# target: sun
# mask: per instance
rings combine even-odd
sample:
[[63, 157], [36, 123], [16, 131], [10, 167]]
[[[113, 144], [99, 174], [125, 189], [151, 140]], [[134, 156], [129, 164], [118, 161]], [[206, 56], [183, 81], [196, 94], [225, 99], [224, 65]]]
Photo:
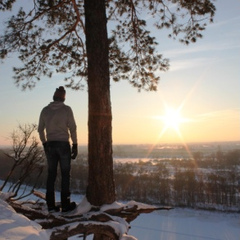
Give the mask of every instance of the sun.
[[[184, 132], [184, 128], [183, 123], [188, 123], [194, 121], [190, 118], [186, 118], [182, 116], [182, 110], [184, 106], [185, 100], [176, 108], [173, 108], [169, 106], [165, 103], [164, 104], [165, 111], [163, 115], [154, 116], [154, 118], [160, 122], [161, 130], [159, 134], [158, 135], [156, 142], [149, 151], [150, 154], [154, 148], [154, 146], [161, 141], [166, 141], [175, 143], [181, 141], [181, 142], [189, 154], [190, 157], [192, 155], [191, 154], [185, 141], [183, 136], [182, 131]], [[166, 133], [166, 137], [162, 137], [165, 135]]]
[[183, 123], [183, 118], [182, 118], [180, 113], [179, 111], [172, 108], [168, 108], [166, 111], [165, 115], [162, 118], [162, 119], [164, 123], [165, 127], [170, 128], [172, 128], [176, 130], [177, 131], [179, 131], [179, 126], [182, 121]]
[[182, 107], [180, 107], [176, 109], [169, 107], [165, 106], [165, 114], [161, 116], [157, 116], [156, 118], [160, 120], [163, 124], [163, 127], [159, 136], [160, 138], [169, 130], [174, 130], [181, 139], [182, 139], [182, 137], [180, 129], [182, 123], [186, 122], [190, 121], [189, 120], [181, 116], [181, 111]]

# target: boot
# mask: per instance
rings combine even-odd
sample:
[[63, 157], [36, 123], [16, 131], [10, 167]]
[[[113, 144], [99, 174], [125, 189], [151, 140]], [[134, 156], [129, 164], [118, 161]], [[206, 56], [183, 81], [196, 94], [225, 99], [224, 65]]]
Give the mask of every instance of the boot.
[[66, 212], [74, 210], [76, 207], [76, 203], [74, 202], [70, 202], [70, 193], [63, 193], [62, 191], [61, 196], [62, 212]]
[[60, 206], [55, 206], [53, 207], [48, 207], [48, 212], [50, 213], [59, 212], [60, 210]]
[[51, 213], [55, 212], [59, 212], [60, 211], [60, 207], [59, 206], [55, 206], [55, 193], [53, 192], [47, 192], [46, 195], [46, 200], [48, 208], [48, 211]]

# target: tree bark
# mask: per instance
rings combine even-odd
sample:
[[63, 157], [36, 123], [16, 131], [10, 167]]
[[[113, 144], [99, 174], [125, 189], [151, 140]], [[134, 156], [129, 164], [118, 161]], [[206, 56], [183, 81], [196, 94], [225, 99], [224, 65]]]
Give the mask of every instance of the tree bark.
[[105, 0], [85, 0], [85, 15], [86, 37], [86, 41], [88, 64], [88, 101], [89, 106], [88, 125], [88, 151], [89, 171], [87, 193], [87, 199], [92, 205], [99, 206], [105, 204], [109, 204], [115, 201], [115, 186], [113, 174], [112, 141], [112, 118], [110, 94], [109, 58], [109, 46], [107, 32], [107, 21], [105, 9]]

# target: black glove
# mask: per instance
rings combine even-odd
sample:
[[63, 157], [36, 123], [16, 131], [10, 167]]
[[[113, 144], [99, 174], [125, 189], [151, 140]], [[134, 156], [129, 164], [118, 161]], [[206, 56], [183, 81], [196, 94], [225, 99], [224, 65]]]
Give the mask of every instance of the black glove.
[[44, 142], [43, 145], [44, 151], [46, 155], [47, 152], [47, 142]]
[[74, 159], [75, 159], [78, 153], [78, 148], [77, 144], [73, 144], [72, 147], [71, 158]]

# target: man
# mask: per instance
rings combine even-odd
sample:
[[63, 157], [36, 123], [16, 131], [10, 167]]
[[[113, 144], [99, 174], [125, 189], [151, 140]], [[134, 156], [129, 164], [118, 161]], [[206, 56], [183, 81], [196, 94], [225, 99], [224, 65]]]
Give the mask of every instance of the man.
[[[55, 205], [55, 182], [57, 174], [57, 167], [59, 161], [61, 172], [61, 202], [62, 212], [67, 212], [73, 210], [76, 206], [76, 202], [70, 202], [70, 181], [71, 159], [75, 159], [78, 153], [77, 140], [76, 125], [71, 107], [64, 104], [66, 92], [63, 86], [58, 87], [53, 96], [53, 101], [47, 106], [43, 108], [40, 115], [38, 129], [39, 135], [42, 142], [47, 159], [48, 167], [46, 198], [49, 213], [50, 212], [59, 211], [60, 207]], [[69, 139], [70, 137], [72, 141], [72, 150], [70, 146]]]

